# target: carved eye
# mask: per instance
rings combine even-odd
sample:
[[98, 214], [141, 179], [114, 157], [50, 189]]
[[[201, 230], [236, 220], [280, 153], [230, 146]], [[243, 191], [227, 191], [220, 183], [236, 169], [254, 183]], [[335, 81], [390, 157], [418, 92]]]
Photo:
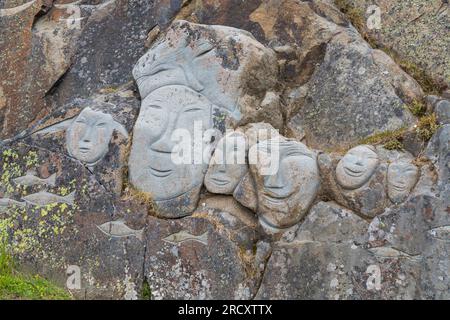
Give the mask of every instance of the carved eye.
[[82, 124], [86, 124], [86, 121], [83, 119], [79, 119], [75, 121], [75, 123]]
[[158, 73], [172, 69], [174, 68], [166, 64], [161, 64], [159, 65], [158, 65], [151, 70], [149, 75], [154, 75]]
[[202, 45], [199, 49], [199, 52], [196, 56], [196, 58], [200, 58], [200, 57], [204, 56], [209, 53], [213, 50], [214, 50], [214, 47], [210, 44], [204, 44], [206, 45]]
[[157, 105], [150, 105], [147, 107], [154, 109], [161, 109], [163, 108]]
[[193, 112], [202, 111], [203, 109], [196, 107], [191, 108], [187, 109], [183, 112], [189, 113]]
[[104, 122], [100, 122], [102, 123], [98, 123], [96, 126], [100, 128], [102, 128], [106, 126], [106, 123]]

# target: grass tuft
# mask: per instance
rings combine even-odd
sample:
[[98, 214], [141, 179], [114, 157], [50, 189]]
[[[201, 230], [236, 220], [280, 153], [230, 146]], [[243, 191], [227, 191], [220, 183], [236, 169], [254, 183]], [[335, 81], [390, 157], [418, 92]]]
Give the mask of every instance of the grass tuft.
[[432, 113], [432, 114], [421, 117], [418, 122], [417, 126], [416, 131], [419, 137], [424, 141], [429, 141], [433, 135], [437, 130], [439, 127], [436, 117], [435, 113]]
[[13, 259], [7, 251], [4, 245], [0, 245], [0, 300], [67, 300], [71, 299], [70, 293], [37, 275], [22, 274], [15, 270], [15, 264]]
[[403, 143], [402, 145], [403, 136], [408, 128], [404, 127], [397, 130], [389, 130], [384, 132], [378, 133], [361, 140], [358, 144], [365, 144], [376, 145], [383, 144], [384, 147], [389, 150], [403, 150]]

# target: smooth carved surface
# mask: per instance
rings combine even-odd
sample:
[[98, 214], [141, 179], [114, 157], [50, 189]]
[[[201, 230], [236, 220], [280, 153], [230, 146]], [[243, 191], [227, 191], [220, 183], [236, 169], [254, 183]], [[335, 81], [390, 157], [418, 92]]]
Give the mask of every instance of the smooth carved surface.
[[[265, 224], [277, 228], [287, 228], [299, 222], [307, 212], [310, 206], [316, 197], [320, 183], [320, 178], [316, 155], [300, 142], [292, 141], [281, 141], [279, 144], [279, 167], [277, 173], [270, 175], [262, 175], [262, 164], [249, 165], [256, 181], [256, 190], [258, 201], [258, 213], [259, 219], [263, 221], [263, 227]], [[272, 142], [270, 139], [266, 152], [273, 148]], [[262, 142], [263, 150], [266, 142]]]
[[390, 164], [388, 168], [387, 177], [388, 184], [387, 188], [389, 197], [393, 203], [399, 203], [405, 200], [416, 183], [418, 178], [418, 168], [413, 164], [409, 161], [403, 160], [399, 160]]
[[180, 20], [173, 23], [164, 36], [157, 41], [145, 55], [141, 57], [133, 70], [133, 75], [138, 85], [141, 97], [144, 98], [153, 91], [161, 87], [169, 85], [185, 85], [204, 95], [216, 105], [227, 110], [236, 118], [240, 118], [240, 112], [237, 107], [237, 102], [242, 86], [240, 78], [246, 65], [250, 63], [261, 63], [255, 55], [264, 55], [268, 49], [258, 42], [246, 31], [224, 26], [214, 26], [200, 25]]
[[[194, 150], [194, 121], [200, 121], [202, 125], [202, 135], [209, 129], [213, 127], [212, 117], [213, 111], [213, 105], [207, 98], [187, 87], [174, 85], [162, 87], [154, 91], [143, 100], [139, 116], [134, 127], [133, 143], [129, 159], [130, 179], [133, 185], [143, 191], [150, 192], [156, 201], [173, 199], [195, 189], [200, 189], [207, 169], [207, 164], [195, 164], [189, 163], [175, 164], [172, 160], [172, 152], [175, 152], [175, 142], [172, 136], [175, 130], [183, 129], [186, 134], [185, 138], [178, 141], [178, 148], [185, 150]], [[210, 140], [205, 140], [200, 137], [203, 142], [203, 149], [206, 153], [213, 147]]]
[[339, 162], [336, 168], [336, 177], [338, 182], [343, 188], [352, 190], [359, 188], [369, 181], [370, 178], [373, 174], [379, 162], [378, 156], [371, 146], [364, 145], [360, 145], [349, 150], [343, 158]]
[[245, 135], [239, 132], [235, 132], [227, 135], [219, 141], [216, 147], [207, 172], [205, 178], [205, 185], [208, 191], [212, 193], [227, 194], [232, 194], [241, 180], [248, 171], [248, 166], [246, 160], [246, 149], [247, 144]]
[[111, 115], [98, 111], [93, 110], [88, 107], [83, 110], [69, 126], [66, 132], [66, 139], [68, 154], [89, 165], [94, 165], [105, 156], [109, 149], [109, 144], [114, 130], [121, 132], [124, 136], [128, 136], [126, 130], [118, 123], [113, 119]]

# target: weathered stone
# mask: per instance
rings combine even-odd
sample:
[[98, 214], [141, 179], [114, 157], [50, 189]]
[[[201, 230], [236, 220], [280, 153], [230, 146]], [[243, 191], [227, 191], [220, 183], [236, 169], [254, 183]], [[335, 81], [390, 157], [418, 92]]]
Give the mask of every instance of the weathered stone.
[[[100, 298], [117, 299], [138, 299], [143, 281], [142, 267], [144, 260], [144, 244], [141, 231], [145, 226], [145, 220], [137, 213], [131, 214], [119, 205], [113, 206], [113, 197], [83, 165], [62, 154], [49, 151], [43, 148], [37, 148], [21, 143], [1, 147], [2, 183], [0, 189], [0, 198], [16, 199], [8, 206], [3, 208], [1, 215], [1, 236], [22, 268], [38, 273], [65, 287], [66, 283], [73, 285], [68, 287], [77, 298], [86, 299]], [[21, 185], [17, 179], [31, 169], [40, 177], [45, 178], [51, 175], [57, 176], [54, 185], [33, 184]], [[104, 227], [120, 220], [120, 227], [107, 229]]]
[[361, 245], [367, 242], [368, 238], [367, 234], [368, 222], [363, 219], [351, 211], [332, 202], [319, 202], [312, 207], [309, 213], [296, 232], [296, 236], [294, 241], [314, 241], [326, 243], [345, 243]]
[[62, 107], [40, 121], [34, 126], [14, 139], [21, 139], [28, 144], [70, 156], [84, 164], [108, 190], [119, 196], [123, 186], [123, 176], [130, 143], [128, 133], [132, 131], [132, 127], [137, 115], [138, 101], [126, 86], [119, 91], [109, 94], [103, 94], [87, 99], [76, 99], [71, 103]]
[[377, 1], [375, 8], [372, 0], [346, 0], [338, 2], [364, 21], [380, 16], [379, 24], [360, 23], [359, 27], [376, 43], [395, 52], [399, 57], [399, 61], [408, 66], [416, 66], [425, 71], [426, 75], [442, 86], [450, 86], [450, 62], [448, 54], [450, 43], [447, 27], [450, 21], [448, 3], [440, 0], [412, 0], [408, 2], [400, 2], [385, 0]]
[[[394, 130], [410, 125], [414, 122], [414, 118], [405, 107], [405, 101], [421, 97], [422, 93], [420, 88], [414, 80], [399, 69], [394, 69], [395, 73], [386, 71], [391, 69], [391, 63], [383, 63], [369, 46], [357, 35], [350, 32], [343, 32], [336, 36], [329, 42], [323, 62], [315, 71], [307, 85], [309, 89], [304, 104], [294, 117], [306, 133], [306, 141], [309, 146], [317, 148], [326, 148], [331, 145], [335, 148], [348, 146], [373, 134], [389, 130]], [[403, 90], [407, 87], [408, 91]]]
[[450, 124], [450, 101], [446, 100], [441, 100], [436, 104], [435, 108], [435, 112], [437, 117], [437, 121], [441, 124]]
[[[205, 204], [198, 209], [191, 217], [169, 221], [152, 219], [149, 220], [145, 273], [154, 299], [250, 299], [255, 293], [259, 273], [255, 269], [253, 251], [251, 245], [253, 232], [251, 226], [245, 224], [239, 217], [228, 212], [212, 208]], [[244, 238], [247, 246], [242, 248], [240, 244]], [[241, 237], [249, 232], [250, 238]], [[250, 249], [245, 248], [250, 245]]]
[[417, 298], [418, 280], [420, 276], [420, 268], [418, 263], [409, 257], [398, 256], [381, 256], [355, 245], [324, 243], [314, 241], [294, 244], [279, 244], [274, 247], [264, 275], [263, 281], [256, 297], [258, 299], [413, 299]]

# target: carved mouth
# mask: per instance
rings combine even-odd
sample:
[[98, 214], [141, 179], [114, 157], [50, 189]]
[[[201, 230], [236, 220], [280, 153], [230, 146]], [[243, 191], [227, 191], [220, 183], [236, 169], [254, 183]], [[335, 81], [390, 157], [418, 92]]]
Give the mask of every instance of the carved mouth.
[[357, 170], [346, 167], [343, 167], [344, 170], [346, 174], [352, 177], [360, 177], [364, 174], [364, 170]]
[[169, 176], [171, 173], [172, 175], [173, 170], [169, 169], [170, 170], [164, 170], [158, 169], [151, 167], [149, 169], [152, 175], [157, 177], [162, 178]]
[[217, 178], [213, 178], [215, 177], [211, 178], [211, 179], [216, 185], [220, 186], [224, 186], [230, 183], [228, 182], [230, 181], [221, 179]]
[[275, 198], [267, 195], [263, 195], [263, 198], [268, 202], [274, 205], [280, 205], [284, 202], [283, 199], [285, 198]]
[[80, 153], [85, 154], [89, 153], [90, 152], [90, 148], [88, 147], [80, 147], [79, 149]]
[[406, 190], [406, 187], [404, 185], [400, 184], [392, 184], [393, 189], [397, 191], [402, 192]]

